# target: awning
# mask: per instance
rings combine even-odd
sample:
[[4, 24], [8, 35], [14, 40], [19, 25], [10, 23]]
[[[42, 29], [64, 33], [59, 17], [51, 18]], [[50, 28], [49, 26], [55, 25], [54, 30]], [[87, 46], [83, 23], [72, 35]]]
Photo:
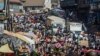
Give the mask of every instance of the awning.
[[23, 4], [23, 6], [27, 6], [31, 7], [35, 6], [38, 7], [36, 6], [41, 7], [42, 6], [43, 8], [45, 0], [26, 0]]
[[[17, 33], [23, 35], [23, 37], [27, 39], [30, 43], [34, 44], [34, 40], [35, 42], [37, 40], [37, 36], [35, 34], [31, 33], [19, 32]], [[31, 36], [33, 39], [30, 39]]]
[[22, 32], [18, 32], [19, 34], [31, 37], [36, 38], [37, 37], [34, 33], [30, 33]]
[[21, 3], [21, 1], [19, 0], [10, 0], [11, 3]]
[[28, 41], [29, 40], [24, 37], [24, 36], [17, 33], [15, 33], [15, 35], [17, 38], [22, 40], [28, 43], [31, 43]]
[[8, 44], [6, 44], [0, 47], [0, 52], [5, 53], [15, 53], [9, 48]]
[[30, 44], [35, 44], [35, 40], [33, 39], [28, 38], [30, 37], [22, 36], [30, 42]]
[[63, 22], [61, 21], [65, 22], [66, 21], [62, 18], [55, 16], [48, 16], [47, 18], [53, 21], [58, 22]]
[[17, 37], [17, 38], [22, 40], [26, 42], [27, 43], [29, 43], [29, 41], [23, 36], [17, 33], [15, 33], [4, 30], [4, 33], [11, 36]]

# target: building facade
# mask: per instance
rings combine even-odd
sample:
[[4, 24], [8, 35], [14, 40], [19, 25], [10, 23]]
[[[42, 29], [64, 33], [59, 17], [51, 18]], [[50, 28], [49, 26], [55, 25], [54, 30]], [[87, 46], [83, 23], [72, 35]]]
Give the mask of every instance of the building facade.
[[23, 8], [22, 4], [20, 0], [10, 0], [10, 12], [13, 13], [22, 13]]
[[[100, 0], [61, 0], [60, 3], [62, 8], [63, 9], [66, 11], [67, 11], [66, 14], [69, 19], [74, 19], [75, 21], [78, 21], [78, 22], [80, 21], [83, 22], [87, 28], [89, 33], [91, 31], [91, 32], [97, 32], [97, 31], [100, 31], [99, 27], [100, 28], [100, 23], [99, 22], [100, 22]], [[73, 15], [77, 16], [77, 17], [73, 17]], [[78, 20], [76, 20], [77, 18]], [[71, 13], [72, 13], [72, 14]], [[71, 15], [70, 14], [71, 14]]]

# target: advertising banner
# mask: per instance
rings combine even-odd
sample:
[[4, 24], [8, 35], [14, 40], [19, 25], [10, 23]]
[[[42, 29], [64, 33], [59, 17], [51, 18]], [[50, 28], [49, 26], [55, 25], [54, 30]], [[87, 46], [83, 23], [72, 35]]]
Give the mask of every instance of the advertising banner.
[[70, 31], [82, 31], [82, 23], [70, 22]]

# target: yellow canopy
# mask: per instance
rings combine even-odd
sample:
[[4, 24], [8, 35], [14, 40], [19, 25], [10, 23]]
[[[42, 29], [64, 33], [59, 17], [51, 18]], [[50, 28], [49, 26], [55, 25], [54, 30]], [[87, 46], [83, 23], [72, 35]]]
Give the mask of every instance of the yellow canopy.
[[16, 32], [19, 34], [29, 36], [33, 37], [35, 39], [37, 36], [34, 34], [33, 33], [31, 34], [24, 32]]
[[32, 38], [36, 40], [37, 36], [34, 34], [31, 35], [25, 32], [18, 32], [18, 34], [29, 36], [34, 37]]
[[5, 53], [15, 53], [9, 48], [8, 44], [6, 44], [0, 47], [0, 52]]
[[17, 38], [22, 40], [26, 42], [26, 43], [30, 43], [29, 42], [25, 37], [24, 39], [24, 36], [17, 33], [11, 32], [4, 30], [4, 33], [12, 36], [17, 37]]
[[30, 42], [25, 38], [24, 37], [24, 36], [17, 33], [16, 32], [15, 36], [20, 39], [28, 43]]

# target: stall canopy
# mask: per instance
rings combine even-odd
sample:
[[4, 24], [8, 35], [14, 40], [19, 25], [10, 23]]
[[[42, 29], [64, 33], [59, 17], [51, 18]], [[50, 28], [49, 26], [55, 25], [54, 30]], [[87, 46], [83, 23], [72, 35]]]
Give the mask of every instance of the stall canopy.
[[33, 34], [29, 36], [24, 35], [22, 35], [26, 33], [22, 32], [21, 34], [21, 31], [19, 35], [19, 33], [15, 33], [17, 34], [28, 40], [29, 43], [31, 44], [35, 44], [35, 43], [34, 39], [29, 38], [32, 37]]
[[0, 47], [0, 52], [5, 53], [13, 53], [13, 51], [9, 48], [8, 44], [6, 44]]
[[11, 36], [17, 37], [18, 39], [22, 39], [20, 40], [27, 42], [25, 43], [30, 43], [29, 40], [28, 40], [23, 36], [17, 33], [15, 33], [4, 30], [4, 33]]
[[34, 40], [37, 36], [33, 33], [29, 33], [23, 32], [19, 32], [17, 33], [28, 37], [33, 37]]
[[[34, 33], [28, 33], [22, 32], [18, 32], [18, 34], [23, 35], [23, 37], [27, 39], [27, 41], [28, 39], [30, 43], [34, 44], [34, 40], [35, 42], [37, 37]], [[33, 39], [30, 38], [31, 36], [32, 38]]]
[[60, 22], [62, 21], [64, 22], [66, 21], [62, 18], [55, 16], [50, 16], [47, 18], [53, 21]]

